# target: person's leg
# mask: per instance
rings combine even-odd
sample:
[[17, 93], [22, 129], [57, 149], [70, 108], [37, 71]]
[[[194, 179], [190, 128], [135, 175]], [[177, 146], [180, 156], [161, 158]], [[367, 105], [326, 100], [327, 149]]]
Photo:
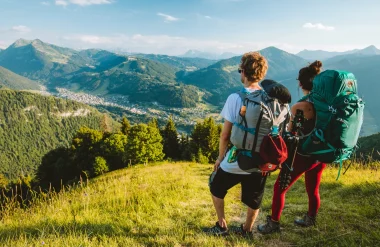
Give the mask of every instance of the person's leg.
[[318, 211], [320, 204], [319, 187], [323, 170], [326, 166], [326, 164], [318, 162], [315, 162], [310, 168], [309, 170], [305, 172], [305, 183], [309, 201], [309, 206], [308, 213], [306, 213], [302, 219], [297, 219], [293, 222], [300, 226], [307, 227], [314, 226], [316, 222], [316, 215]]
[[318, 210], [320, 206], [320, 199], [319, 188], [323, 171], [326, 166], [326, 164], [322, 163], [318, 163], [314, 168], [310, 170], [305, 173], [305, 181], [306, 189], [308, 196], [309, 200], [308, 215], [314, 218], [317, 214]]
[[264, 176], [260, 173], [252, 173], [251, 175], [244, 177], [241, 184], [242, 188], [242, 202], [248, 206], [246, 219], [243, 225], [243, 230], [246, 231], [251, 232], [254, 223], [258, 215], [264, 193], [267, 176]]
[[224, 198], [227, 193], [227, 191], [238, 183], [240, 182], [237, 178], [238, 175], [229, 173], [224, 171], [220, 168], [219, 168], [213, 180], [210, 184], [210, 191], [212, 195], [212, 198], [218, 219], [218, 223], [219, 227], [227, 229], [227, 223], [225, 218], [224, 205]]
[[299, 155], [296, 155], [293, 166], [293, 170], [290, 174], [291, 177], [290, 182], [287, 188], [285, 189], [281, 189], [280, 184], [280, 176], [278, 176], [276, 181], [274, 185], [274, 188], [272, 200], [272, 212], [271, 219], [276, 222], [280, 221], [281, 216], [283, 209], [285, 205], [285, 197], [286, 193], [290, 188], [309, 167], [310, 165], [310, 158]]
[[307, 170], [311, 163], [309, 158], [300, 155], [296, 155], [293, 165], [293, 170], [291, 173], [291, 178], [289, 184], [286, 189], [281, 189], [280, 184], [280, 176], [278, 176], [274, 186], [274, 191], [272, 199], [272, 215], [267, 217], [267, 224], [262, 224], [257, 227], [258, 231], [263, 234], [267, 234], [276, 232], [280, 231], [280, 226], [279, 222], [285, 203], [285, 197], [286, 193], [290, 188], [306, 170]]
[[225, 219], [224, 204], [224, 199], [219, 198], [213, 195], [212, 194], [212, 198], [215, 209], [217, 214], [219, 226], [223, 228], [227, 228], [227, 223]]
[[247, 215], [245, 223], [243, 225], [243, 230], [249, 232], [251, 232], [253, 227], [253, 225], [259, 213], [259, 209], [253, 209], [249, 207], [247, 209]]

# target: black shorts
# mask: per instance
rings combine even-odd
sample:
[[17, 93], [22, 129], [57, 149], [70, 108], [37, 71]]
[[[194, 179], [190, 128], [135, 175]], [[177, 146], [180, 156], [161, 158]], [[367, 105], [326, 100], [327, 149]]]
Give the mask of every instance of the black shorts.
[[239, 183], [241, 183], [241, 190], [242, 188], [241, 197], [241, 201], [249, 207], [253, 209], [259, 209], [261, 204], [264, 192], [267, 176], [264, 176], [260, 173], [252, 173], [247, 175], [243, 174], [234, 174], [226, 172], [219, 167], [215, 176], [210, 185], [210, 190], [213, 196], [214, 196], [223, 200], [228, 190]]

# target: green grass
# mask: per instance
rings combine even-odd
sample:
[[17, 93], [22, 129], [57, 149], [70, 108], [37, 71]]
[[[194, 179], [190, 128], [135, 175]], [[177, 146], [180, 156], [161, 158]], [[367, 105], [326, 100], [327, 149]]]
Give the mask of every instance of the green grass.
[[[207, 183], [212, 166], [189, 163], [179, 163], [169, 164], [161, 163], [145, 167], [139, 166], [113, 172], [89, 181], [81, 183], [67, 190], [48, 197], [35, 199], [32, 206], [27, 209], [22, 209], [11, 205], [4, 211], [0, 223], [0, 245], [6, 246], [218, 246], [375, 246], [380, 243], [380, 173], [376, 170], [350, 169], [339, 181], [335, 181], [337, 170], [333, 168], [326, 169], [323, 176], [323, 181], [320, 189], [322, 201], [317, 227], [306, 229], [295, 227], [292, 222], [296, 216], [301, 216], [307, 211], [307, 197], [302, 179], [296, 183], [288, 193], [286, 206], [282, 219], [282, 233], [266, 236], [262, 236], [255, 231], [253, 239], [246, 239], [233, 236], [222, 238], [205, 236], [200, 228], [215, 225], [216, 218]], [[226, 198], [226, 213], [229, 224], [238, 224], [244, 221], [246, 209], [240, 202], [240, 190], [238, 186], [230, 191]], [[270, 209], [273, 184], [277, 174], [269, 177], [261, 212], [257, 223], [263, 222]]]

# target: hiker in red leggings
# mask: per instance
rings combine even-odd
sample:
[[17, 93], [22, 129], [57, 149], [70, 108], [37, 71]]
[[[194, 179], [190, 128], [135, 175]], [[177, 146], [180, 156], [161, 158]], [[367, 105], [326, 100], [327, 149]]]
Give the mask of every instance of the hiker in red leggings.
[[[266, 234], [280, 231], [280, 218], [285, 202], [285, 196], [290, 187], [296, 182], [301, 175], [305, 173], [305, 183], [309, 201], [308, 211], [302, 219], [295, 220], [295, 224], [306, 227], [315, 225], [315, 220], [320, 204], [319, 187], [323, 170], [326, 166], [326, 164], [317, 161], [310, 157], [297, 153], [293, 165], [293, 170], [290, 174], [291, 178], [289, 185], [286, 189], [281, 189], [280, 184], [280, 176], [278, 177], [274, 187], [274, 192], [272, 202], [272, 215], [267, 217], [267, 223], [258, 226], [258, 231], [263, 234]], [[322, 64], [319, 60], [306, 67], [302, 68], [299, 72], [299, 85], [305, 95], [309, 94], [312, 89], [312, 82], [315, 76], [319, 74], [321, 70]], [[293, 117], [298, 109], [302, 110], [305, 118], [302, 128], [303, 135], [311, 132], [315, 125], [315, 113], [313, 105], [311, 102], [297, 102], [291, 109]], [[292, 129], [290, 125], [288, 129]]]

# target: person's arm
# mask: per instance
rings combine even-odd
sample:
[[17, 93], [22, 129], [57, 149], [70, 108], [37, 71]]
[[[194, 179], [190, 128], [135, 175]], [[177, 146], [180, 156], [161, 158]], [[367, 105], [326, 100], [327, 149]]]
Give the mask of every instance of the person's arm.
[[291, 107], [291, 117], [290, 122], [289, 122], [287, 131], [291, 131], [292, 129], [292, 122], [297, 112], [297, 110], [302, 110], [304, 115], [305, 119], [314, 119], [315, 117], [314, 109], [313, 108], [313, 104], [309, 102], [298, 102]]
[[222, 131], [220, 136], [219, 147], [219, 154], [214, 166], [214, 171], [216, 171], [220, 165], [225, 155], [226, 151], [229, 141], [231, 133], [232, 127], [232, 123], [226, 120], [225, 120]]

